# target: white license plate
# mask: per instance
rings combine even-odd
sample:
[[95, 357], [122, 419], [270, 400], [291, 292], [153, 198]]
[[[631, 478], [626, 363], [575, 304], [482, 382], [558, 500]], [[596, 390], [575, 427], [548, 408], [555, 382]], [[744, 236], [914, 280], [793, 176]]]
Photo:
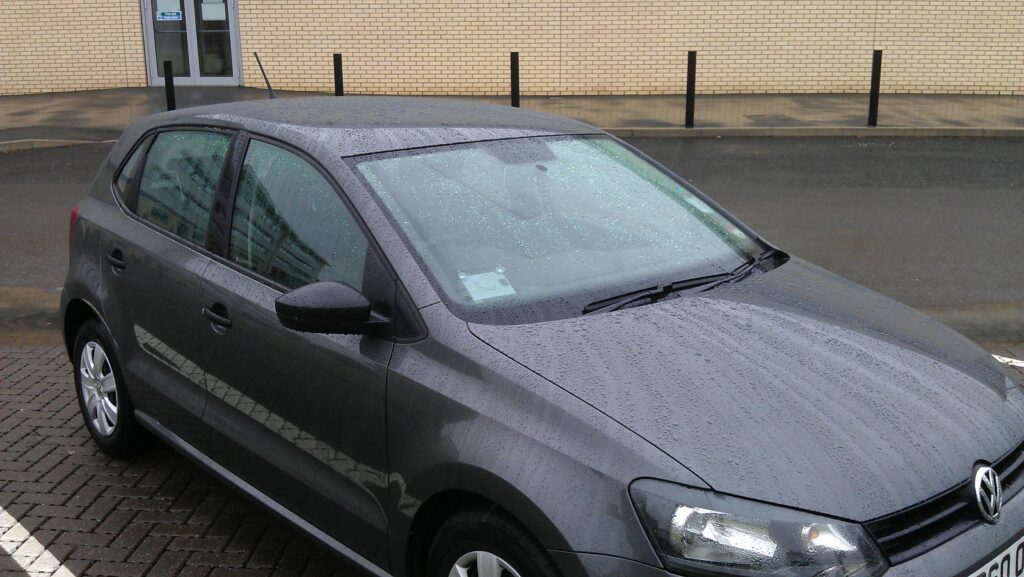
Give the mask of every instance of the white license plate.
[[986, 564], [973, 571], [970, 575], [972, 577], [1017, 577], [1024, 574], [1024, 537], [1022, 537]]

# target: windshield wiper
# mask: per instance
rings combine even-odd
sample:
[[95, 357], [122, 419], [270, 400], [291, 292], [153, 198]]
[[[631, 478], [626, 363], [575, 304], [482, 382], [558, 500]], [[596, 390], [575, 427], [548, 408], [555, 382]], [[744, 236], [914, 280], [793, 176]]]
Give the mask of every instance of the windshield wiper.
[[640, 301], [647, 300], [654, 303], [675, 292], [714, 283], [722, 282], [732, 277], [734, 273], [723, 273], [721, 274], [709, 275], [641, 289], [593, 302], [585, 306], [582, 313], [587, 314], [600, 311], [611, 311], [618, 310], [630, 304]]
[[585, 306], [582, 313], [587, 314], [600, 311], [611, 311], [618, 310], [633, 303], [645, 300], [652, 302], [656, 302], [675, 292], [700, 287], [702, 292], [706, 291], [728, 282], [733, 282], [743, 279], [752, 271], [766, 261], [780, 253], [775, 249], [768, 249], [730, 272], [699, 277], [641, 289], [593, 302]]
[[723, 278], [707, 285], [702, 288], [701, 292], [710, 290], [722, 284], [741, 280], [747, 276], [755, 269], [767, 260], [775, 257], [780, 252], [775, 249], [768, 249], [735, 269]]

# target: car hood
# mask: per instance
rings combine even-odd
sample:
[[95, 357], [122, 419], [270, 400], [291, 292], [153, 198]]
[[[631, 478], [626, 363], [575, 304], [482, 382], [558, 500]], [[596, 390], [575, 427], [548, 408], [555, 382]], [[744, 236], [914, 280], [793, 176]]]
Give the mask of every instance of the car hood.
[[956, 332], [888, 298], [795, 258], [771, 271], [714, 290], [613, 312], [527, 325], [469, 325], [477, 337], [608, 415], [669, 454], [717, 491], [860, 521], [879, 517], [927, 499], [969, 478], [977, 460], [995, 461], [1024, 439], [1024, 396], [988, 354]]

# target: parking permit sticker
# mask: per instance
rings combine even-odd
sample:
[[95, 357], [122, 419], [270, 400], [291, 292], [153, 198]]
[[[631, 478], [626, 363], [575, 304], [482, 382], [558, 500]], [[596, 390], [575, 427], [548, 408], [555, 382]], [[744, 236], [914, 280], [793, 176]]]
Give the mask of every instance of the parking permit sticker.
[[460, 273], [459, 277], [472, 299], [477, 302], [497, 297], [511, 295], [515, 294], [516, 292], [503, 273], [497, 272], [485, 272], [487, 273], [473, 274]]

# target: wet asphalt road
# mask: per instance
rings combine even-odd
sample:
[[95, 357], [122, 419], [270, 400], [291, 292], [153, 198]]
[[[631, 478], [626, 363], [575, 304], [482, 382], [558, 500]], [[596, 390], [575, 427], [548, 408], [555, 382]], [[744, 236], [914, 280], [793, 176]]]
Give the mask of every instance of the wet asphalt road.
[[[957, 138], [736, 138], [710, 139], [631, 139], [632, 143], [685, 177], [781, 248], [914, 306], [950, 308], [993, 304], [1024, 308], [1024, 141], [1011, 139]], [[62, 283], [66, 262], [67, 221], [70, 210], [86, 190], [110, 145], [104, 144], [0, 154], [0, 286], [35, 287], [54, 291]]]
[[16, 286], [54, 289], [63, 283], [67, 262], [68, 223], [71, 209], [84, 195], [112, 144], [100, 144], [5, 153], [0, 154], [0, 240], [0, 286]]
[[635, 139], [631, 142], [691, 182], [781, 248], [915, 307], [961, 307], [966, 305], [1015, 303], [1024, 308], [1024, 140], [985, 138], [799, 138], [762, 137], [718, 139]]

